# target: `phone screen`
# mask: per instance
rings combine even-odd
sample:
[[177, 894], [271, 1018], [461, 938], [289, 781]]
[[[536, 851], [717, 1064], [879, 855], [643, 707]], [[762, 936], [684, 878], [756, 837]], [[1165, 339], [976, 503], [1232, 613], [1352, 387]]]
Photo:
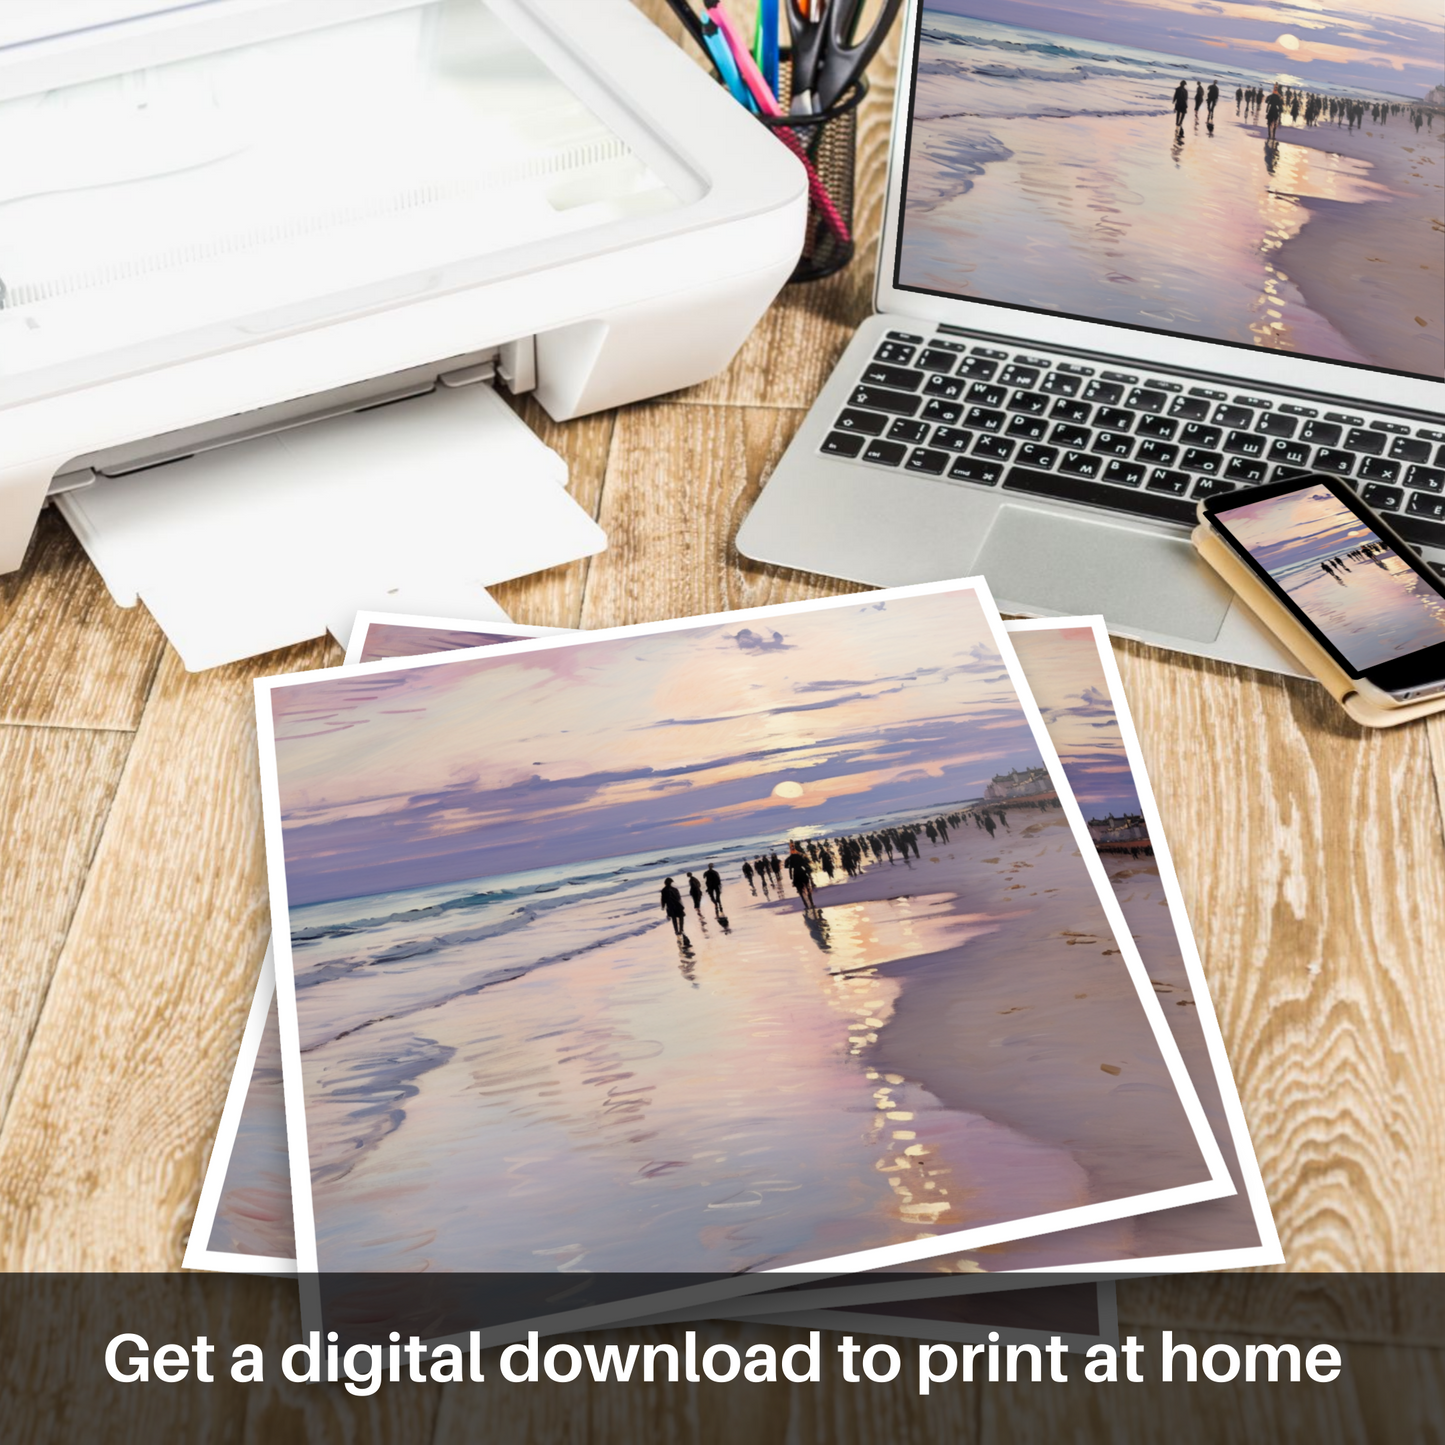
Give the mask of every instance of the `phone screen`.
[[1296, 487], [1231, 507], [1224, 499], [1211, 513], [1212, 522], [1246, 553], [1355, 677], [1381, 672], [1381, 685], [1398, 686], [1410, 680], [1396, 663], [1445, 644], [1445, 597], [1433, 581], [1322, 480], [1308, 480]]

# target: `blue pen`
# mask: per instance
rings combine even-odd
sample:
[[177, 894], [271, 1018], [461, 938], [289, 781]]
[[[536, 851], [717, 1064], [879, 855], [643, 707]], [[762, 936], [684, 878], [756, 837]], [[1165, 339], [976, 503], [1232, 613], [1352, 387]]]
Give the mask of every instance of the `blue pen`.
[[702, 22], [702, 32], [703, 42], [714, 65], [724, 83], [736, 99], [750, 110], [757, 110], [754, 101], [742, 78], [728, 43], [711, 17], [703, 17]]
[[765, 81], [775, 97], [779, 90], [779, 0], [759, 0], [758, 13], [761, 40], [760, 53], [757, 58], [759, 66]]

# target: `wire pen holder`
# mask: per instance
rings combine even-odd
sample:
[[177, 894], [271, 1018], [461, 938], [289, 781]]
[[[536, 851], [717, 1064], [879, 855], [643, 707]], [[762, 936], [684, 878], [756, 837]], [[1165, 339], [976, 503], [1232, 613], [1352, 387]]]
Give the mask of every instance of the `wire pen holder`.
[[[815, 281], [836, 273], [849, 263], [854, 254], [853, 213], [858, 108], [868, 92], [867, 77], [860, 77], [826, 111], [758, 117], [809, 169], [809, 205], [804, 246], [790, 282]], [[791, 68], [785, 51], [779, 70], [780, 100], [786, 111], [791, 91]]]

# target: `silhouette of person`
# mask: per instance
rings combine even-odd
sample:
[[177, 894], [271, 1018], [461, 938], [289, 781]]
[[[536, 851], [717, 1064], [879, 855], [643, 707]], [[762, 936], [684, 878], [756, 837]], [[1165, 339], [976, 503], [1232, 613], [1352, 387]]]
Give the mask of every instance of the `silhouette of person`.
[[1205, 93], [1202, 82], [1196, 81], [1196, 88], [1194, 98], [1194, 109], [1196, 121], [1197, 121], [1198, 112], [1204, 103]]
[[721, 893], [722, 883], [721, 876], [710, 862], [703, 876], [704, 885], [708, 896], [714, 907], [716, 913], [721, 914]]
[[992, 840], [996, 830], [996, 826], [990, 813], [984, 812], [982, 816], [983, 825]]
[[753, 895], [756, 896], [756, 888], [753, 881], [754, 875], [753, 869], [750, 863], [745, 860], [742, 866], [742, 873]]
[[1174, 93], [1173, 102], [1176, 124], [1179, 129], [1183, 129], [1183, 123], [1188, 111], [1189, 97], [1187, 83], [1181, 79]]
[[813, 885], [811, 863], [806, 855], [794, 841], [784, 862], [789, 872], [792, 884], [804, 903], [805, 910], [813, 907]]
[[685, 916], [685, 909], [680, 892], [674, 885], [672, 877], [667, 877], [661, 891], [661, 906], [671, 922], [676, 936], [685, 940], [684, 928]]
[[700, 904], [703, 893], [703, 886], [695, 876], [689, 871], [688, 876], [688, 889], [694, 909], [700, 914]]
[[1284, 105], [1280, 84], [1276, 82], [1272, 91], [1266, 100], [1265, 111], [1268, 141], [1273, 142], [1277, 141], [1277, 131], [1282, 116]]
[[1212, 124], [1215, 110], [1219, 97], [1219, 88], [1217, 80], [1212, 80], [1211, 84], [1206, 93], [1207, 110], [1206, 115], [1207, 122]]

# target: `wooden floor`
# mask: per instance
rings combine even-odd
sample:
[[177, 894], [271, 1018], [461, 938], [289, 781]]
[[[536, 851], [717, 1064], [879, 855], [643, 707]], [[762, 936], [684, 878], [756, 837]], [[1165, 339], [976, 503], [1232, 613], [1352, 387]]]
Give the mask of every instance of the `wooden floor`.
[[[0, 1270], [170, 1270], [178, 1267], [269, 925], [264, 884], [250, 679], [340, 660], [326, 641], [198, 675], [187, 674], [144, 610], [118, 610], [58, 515], [45, 512], [23, 569], [0, 582]], [[1355, 727], [1318, 687], [1121, 643], [1117, 650], [1291, 1271], [1445, 1269], [1445, 851], [1445, 719], [1374, 734]], [[869, 300], [874, 253], [870, 243], [842, 277], [786, 291], [725, 374], [689, 391], [558, 426], [524, 400], [520, 410], [571, 464], [572, 491], [608, 532], [610, 548], [597, 558], [495, 589], [517, 621], [590, 628], [823, 595], [843, 584], [746, 563], [731, 546], [738, 526]], [[876, 236], [891, 96], [885, 66], [864, 111], [859, 156], [860, 230]], [[762, 1440], [867, 1438], [866, 1428], [789, 1410], [741, 1421]], [[1008, 1419], [936, 1402], [926, 1419], [952, 1422], [937, 1438], [1009, 1439]], [[897, 1420], [893, 1438], [935, 1438], [913, 1405]], [[1144, 1324], [1154, 1307], [1146, 1290], [1132, 1295]]]

